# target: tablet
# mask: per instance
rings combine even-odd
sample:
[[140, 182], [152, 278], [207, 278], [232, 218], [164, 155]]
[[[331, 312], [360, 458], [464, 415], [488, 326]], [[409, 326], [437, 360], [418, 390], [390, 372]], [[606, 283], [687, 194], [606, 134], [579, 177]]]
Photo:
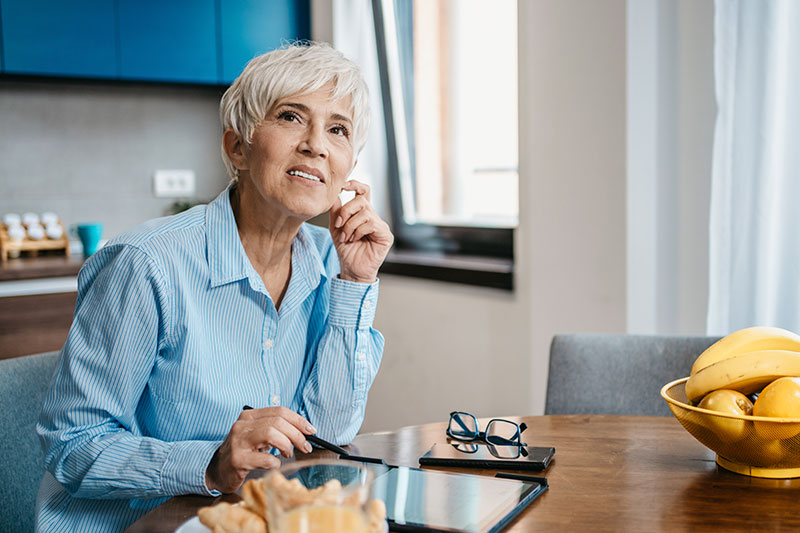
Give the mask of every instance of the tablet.
[[546, 469], [555, 454], [555, 448], [511, 445], [496, 445], [476, 443], [452, 442], [437, 443], [419, 459], [420, 465], [433, 466], [454, 466], [470, 468], [499, 469], [528, 470], [540, 471]]
[[465, 474], [459, 474], [402, 467], [383, 467], [375, 465], [376, 474], [372, 496], [385, 501], [390, 531], [411, 531], [491, 533], [500, 531], [547, 488], [546, 481], [523, 481]]

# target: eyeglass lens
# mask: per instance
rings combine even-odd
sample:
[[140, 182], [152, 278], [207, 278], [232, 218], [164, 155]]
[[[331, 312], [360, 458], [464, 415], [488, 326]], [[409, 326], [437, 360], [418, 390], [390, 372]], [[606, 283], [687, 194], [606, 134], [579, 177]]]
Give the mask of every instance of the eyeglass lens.
[[453, 413], [451, 416], [448, 431], [452, 436], [456, 438], [471, 439], [477, 437], [478, 431], [477, 421], [474, 416], [464, 413]]
[[506, 444], [518, 442], [519, 432], [519, 427], [515, 424], [511, 422], [502, 420], [493, 420], [487, 425], [486, 432], [486, 441], [493, 444]]

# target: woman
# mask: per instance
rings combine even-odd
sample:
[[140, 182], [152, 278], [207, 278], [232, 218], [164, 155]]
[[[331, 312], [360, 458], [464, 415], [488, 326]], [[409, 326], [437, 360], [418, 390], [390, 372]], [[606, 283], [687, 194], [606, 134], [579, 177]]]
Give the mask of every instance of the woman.
[[[383, 348], [383, 336], [371, 328], [378, 291], [377, 271], [393, 241], [390, 230], [369, 205], [369, 187], [347, 178], [364, 143], [369, 120], [366, 86], [357, 67], [328, 45], [314, 44], [277, 50], [253, 59], [221, 99], [222, 155], [233, 182], [215, 201], [172, 217], [152, 221], [115, 239], [89, 259], [81, 271], [75, 317], [37, 429], [43, 442], [47, 471], [37, 502], [39, 531], [119, 531], [171, 496], [191, 493], [213, 495], [237, 490], [250, 470], [279, 466], [278, 453], [290, 457], [295, 449], [311, 451], [305, 436], [313, 433], [342, 444], [350, 442], [361, 425], [368, 390], [378, 370]], [[304, 224], [307, 220], [330, 209], [330, 230]], [[355, 191], [355, 198], [343, 206], [338, 196], [342, 190]]]

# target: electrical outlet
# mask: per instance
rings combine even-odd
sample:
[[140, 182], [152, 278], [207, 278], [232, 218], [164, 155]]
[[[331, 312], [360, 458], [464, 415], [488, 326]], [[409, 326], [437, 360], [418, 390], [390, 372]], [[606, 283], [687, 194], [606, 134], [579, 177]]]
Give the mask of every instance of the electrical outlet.
[[195, 174], [193, 170], [156, 170], [153, 176], [153, 192], [156, 197], [177, 198], [181, 198], [192, 197], [195, 192]]

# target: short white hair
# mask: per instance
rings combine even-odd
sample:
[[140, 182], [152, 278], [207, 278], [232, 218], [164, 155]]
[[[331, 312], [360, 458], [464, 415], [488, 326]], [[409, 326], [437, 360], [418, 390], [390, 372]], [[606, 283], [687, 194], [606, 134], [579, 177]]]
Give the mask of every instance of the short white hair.
[[[291, 44], [253, 58], [224, 94], [220, 103], [220, 115], [223, 132], [230, 128], [248, 144], [252, 141], [253, 132], [279, 100], [295, 94], [305, 94], [313, 92], [330, 83], [334, 86], [332, 97], [334, 101], [351, 96], [350, 106], [353, 116], [352, 137], [355, 149], [354, 157], [360, 152], [366, 141], [370, 118], [368, 89], [359, 67], [340, 52], [326, 43], [304, 41]], [[222, 157], [228, 173], [232, 180], [238, 179], [238, 173], [222, 145]]]

